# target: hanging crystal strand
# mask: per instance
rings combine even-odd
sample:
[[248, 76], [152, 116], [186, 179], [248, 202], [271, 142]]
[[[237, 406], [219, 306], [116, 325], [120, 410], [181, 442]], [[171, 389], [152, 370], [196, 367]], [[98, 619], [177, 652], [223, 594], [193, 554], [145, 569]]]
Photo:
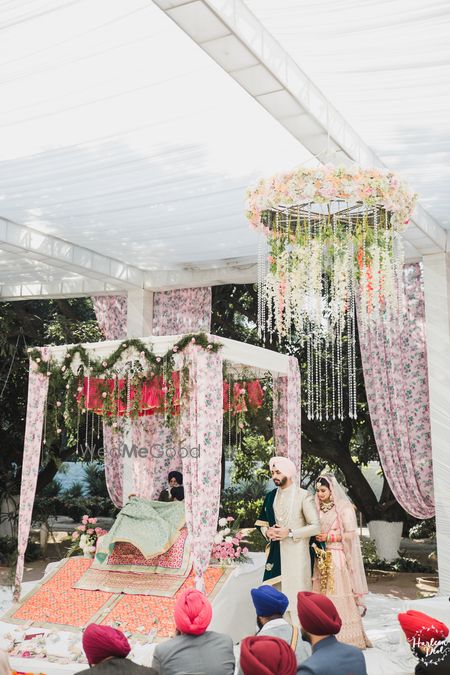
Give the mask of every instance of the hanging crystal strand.
[[342, 381], [343, 377], [342, 366], [342, 318], [340, 313], [338, 317], [337, 328], [337, 375], [338, 397], [338, 418], [342, 420], [343, 418], [343, 399], [343, 394]]
[[266, 287], [265, 282], [267, 274], [267, 241], [265, 235], [261, 233], [259, 237], [258, 248], [258, 335], [265, 345], [266, 333]]
[[324, 344], [325, 361], [324, 365], [325, 369], [325, 418], [328, 422], [329, 418], [329, 335], [327, 330], [325, 337], [325, 346]]
[[336, 325], [332, 324], [331, 329], [331, 377], [332, 381], [331, 385], [332, 391], [332, 419], [335, 420], [336, 418], [336, 374], [335, 353], [336, 345], [335, 326]]
[[77, 422], [76, 441], [76, 453], [78, 456], [79, 452], [79, 441], [80, 421], [80, 405], [81, 404], [77, 403]]
[[90, 400], [90, 355], [88, 356], [87, 379], [87, 389], [85, 405], [85, 449], [89, 448], [88, 447], [89, 431], [89, 414], [88, 407]]
[[348, 403], [349, 417], [352, 418], [353, 382], [354, 384], [352, 366], [353, 362], [352, 351], [352, 310], [354, 297], [353, 284], [353, 265], [354, 259], [353, 242], [353, 238], [351, 238], [348, 247], [348, 284], [347, 288], [348, 306], [346, 321], [347, 335], [347, 358], [348, 380]]
[[91, 417], [91, 443], [90, 450], [91, 454], [93, 452], [94, 444], [95, 423], [95, 416], [94, 412], [92, 412]]
[[232, 443], [231, 426], [232, 422], [231, 407], [231, 378], [229, 373], [228, 378], [228, 448], [230, 456], [231, 456]]
[[310, 330], [306, 336], [307, 350], [307, 385], [308, 407], [308, 419], [312, 419], [312, 406], [313, 408], [312, 399], [312, 357], [311, 334]]

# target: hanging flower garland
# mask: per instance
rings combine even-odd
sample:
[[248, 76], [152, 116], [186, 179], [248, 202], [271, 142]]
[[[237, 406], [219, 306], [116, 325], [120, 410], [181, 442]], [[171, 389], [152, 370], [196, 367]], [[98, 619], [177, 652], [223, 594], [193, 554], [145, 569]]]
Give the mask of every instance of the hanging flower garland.
[[[221, 347], [220, 343], [210, 341], [206, 334], [191, 334], [183, 337], [163, 355], [155, 355], [151, 349], [139, 339], [126, 339], [107, 358], [96, 357], [82, 345], [76, 345], [69, 348], [62, 359], [46, 361], [41, 350], [37, 348], [27, 350], [38, 372], [50, 378], [44, 426], [44, 445], [48, 445], [63, 433], [66, 446], [93, 448], [95, 440], [100, 438], [101, 420], [118, 432], [124, 418], [136, 419], [142, 416], [157, 414], [163, 415], [165, 424], [176, 431], [176, 418], [180, 412], [180, 397], [188, 393], [188, 368], [181, 362], [175, 363], [175, 356], [184, 352], [188, 346], [194, 344], [208, 351], [217, 352]], [[253, 374], [242, 371], [233, 375], [233, 382], [227, 365], [225, 370], [223, 388], [224, 414], [232, 415], [240, 434], [246, 423], [246, 415], [261, 407], [264, 394], [258, 378]]]
[[[64, 432], [66, 444], [70, 447], [78, 446], [80, 427], [84, 427], [86, 432], [85, 445], [92, 443], [95, 432], [99, 438], [100, 428], [100, 417], [115, 430], [120, 429], [120, 418], [125, 416], [134, 419], [145, 412], [142, 404], [146, 399], [145, 393], [158, 385], [159, 401], [156, 412], [164, 413], [167, 426], [174, 426], [174, 416], [179, 410], [179, 390], [187, 391], [188, 376], [187, 368], [183, 366], [179, 371], [175, 370], [175, 355], [184, 352], [188, 346], [194, 344], [208, 351], [216, 352], [222, 347], [219, 343], [211, 342], [205, 333], [185, 335], [163, 355], [157, 355], [139, 339], [125, 339], [107, 358], [96, 357], [81, 344], [68, 348], [64, 358], [60, 362], [53, 359], [46, 361], [40, 348], [30, 348], [28, 352], [38, 372], [49, 378], [49, 385], [46, 415], [44, 423], [44, 444], [48, 444]], [[94, 416], [98, 418], [96, 433]], [[89, 412], [92, 416], [89, 425]]]
[[[258, 259], [258, 323], [260, 335], [272, 337], [274, 332], [288, 339], [292, 335], [302, 340], [307, 349], [307, 413], [310, 418], [344, 418], [344, 397], [348, 398], [348, 415], [356, 418], [356, 378], [355, 355], [356, 325], [355, 306], [358, 301], [360, 312], [360, 330], [367, 330], [368, 323], [401, 312], [401, 276], [403, 253], [399, 234], [404, 230], [411, 216], [416, 198], [394, 173], [377, 169], [338, 168], [329, 165], [319, 168], [301, 168], [260, 181], [247, 195], [246, 214], [252, 226], [263, 234]], [[344, 388], [344, 370], [349, 377]]]

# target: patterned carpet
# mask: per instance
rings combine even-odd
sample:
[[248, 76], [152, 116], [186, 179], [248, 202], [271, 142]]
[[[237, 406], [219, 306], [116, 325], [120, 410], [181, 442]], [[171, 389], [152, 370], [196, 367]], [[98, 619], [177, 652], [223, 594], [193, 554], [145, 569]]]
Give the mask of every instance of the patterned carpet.
[[[80, 629], [93, 622], [114, 625], [124, 631], [147, 634], [154, 628], [157, 632], [157, 638], [166, 638], [173, 634], [175, 627], [172, 617], [177, 596], [185, 589], [194, 587], [194, 572], [190, 574], [173, 597], [130, 595], [78, 589], [73, 587], [87, 571], [93, 561], [83, 558], [69, 558], [55, 573], [41, 583], [17, 605], [12, 608], [1, 620], [16, 623], [29, 623], [46, 628]], [[221, 588], [226, 579], [228, 570], [216, 567], [209, 567], [205, 574], [206, 594], [212, 599]]]

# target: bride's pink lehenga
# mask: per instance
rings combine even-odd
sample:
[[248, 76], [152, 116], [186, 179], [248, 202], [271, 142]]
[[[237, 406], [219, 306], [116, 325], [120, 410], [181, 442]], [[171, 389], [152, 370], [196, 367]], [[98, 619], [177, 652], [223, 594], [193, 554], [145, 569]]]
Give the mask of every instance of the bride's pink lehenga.
[[[342, 539], [338, 542], [326, 542], [326, 551], [331, 551], [332, 559], [332, 567], [331, 574], [328, 579], [326, 594], [336, 606], [342, 621], [342, 629], [336, 637], [342, 642], [364, 649], [371, 646], [363, 627], [361, 616], [361, 611], [364, 607], [362, 601], [363, 593], [367, 593], [367, 587], [365, 579], [356, 579], [354, 574], [350, 574], [349, 569], [355, 556], [361, 556], [360, 550], [351, 550], [359, 546], [358, 534], [355, 528], [356, 520], [353, 507], [349, 501], [348, 506], [340, 511], [339, 517], [335, 506], [326, 512], [319, 510], [321, 527], [321, 534], [334, 534], [335, 538]], [[317, 560], [314, 565], [313, 584], [313, 591], [322, 593], [321, 584]]]

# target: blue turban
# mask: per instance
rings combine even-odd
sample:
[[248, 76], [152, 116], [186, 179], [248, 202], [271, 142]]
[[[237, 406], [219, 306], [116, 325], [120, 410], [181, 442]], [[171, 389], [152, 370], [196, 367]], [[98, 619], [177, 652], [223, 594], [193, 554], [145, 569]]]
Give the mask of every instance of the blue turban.
[[251, 593], [257, 616], [264, 617], [268, 617], [276, 614], [283, 615], [288, 607], [289, 601], [287, 596], [270, 585], [263, 585], [257, 588], [251, 589]]

